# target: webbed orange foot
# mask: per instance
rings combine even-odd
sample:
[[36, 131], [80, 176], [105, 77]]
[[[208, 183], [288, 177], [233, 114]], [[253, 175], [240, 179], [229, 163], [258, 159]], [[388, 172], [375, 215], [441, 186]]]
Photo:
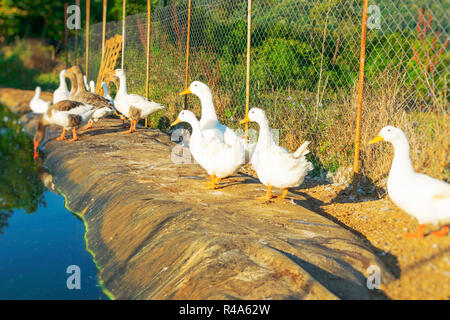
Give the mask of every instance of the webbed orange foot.
[[121, 133], [125, 134], [132, 133], [136, 131], [136, 127], [137, 121], [135, 120], [131, 120], [130, 125], [130, 129], [127, 131]]
[[57, 141], [61, 141], [65, 139], [66, 131], [66, 130], [64, 127], [61, 135], [62, 136], [60, 136], [57, 138], [56, 139]]
[[269, 200], [276, 197], [277, 196], [272, 195], [271, 192], [272, 188], [269, 184], [266, 195], [265, 196], [257, 197], [255, 198], [258, 200], [268, 201]]
[[403, 235], [406, 238], [423, 238], [424, 236], [424, 230], [425, 226], [423, 225], [419, 225], [419, 227], [415, 233], [408, 233], [408, 232]]
[[443, 237], [447, 235], [449, 231], [449, 226], [445, 225], [447, 226], [443, 226], [440, 230], [432, 232], [431, 234], [434, 236], [439, 237]]
[[288, 191], [288, 187], [287, 189], [286, 187], [282, 195], [276, 196], [278, 198], [285, 199], [287, 195]]
[[210, 182], [206, 182], [205, 184], [206, 188], [210, 190], [214, 190], [217, 189], [216, 185], [218, 178], [220, 182], [220, 179], [215, 176], [216, 175], [211, 175], [210, 178], [211, 179]]
[[77, 141], [78, 139], [78, 137], [75, 129], [72, 129], [72, 131], [73, 137], [70, 139], [66, 141]]

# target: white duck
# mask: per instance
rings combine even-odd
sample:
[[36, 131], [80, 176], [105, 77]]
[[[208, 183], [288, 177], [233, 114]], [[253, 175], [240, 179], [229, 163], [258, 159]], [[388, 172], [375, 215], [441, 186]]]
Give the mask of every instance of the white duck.
[[92, 79], [89, 83], [90, 91], [91, 93], [95, 93], [95, 83]]
[[190, 124], [192, 128], [192, 134], [190, 138], [189, 148], [193, 157], [207, 172], [210, 175], [211, 181], [208, 185], [209, 189], [215, 189], [218, 182], [223, 178], [230, 176], [238, 170], [244, 162], [245, 152], [243, 145], [236, 139], [230, 144], [226, 144], [215, 138], [210, 139], [204, 136], [204, 134], [200, 127], [200, 123], [194, 114], [188, 110], [184, 110], [180, 112], [178, 118], [170, 125], [173, 126], [181, 122], [186, 122]]
[[[373, 139], [368, 143], [372, 144], [381, 141], [386, 141], [391, 142], [394, 148], [394, 157], [388, 179], [387, 186], [388, 193], [392, 201], [401, 209], [418, 220], [419, 227], [416, 233], [406, 233], [404, 237], [424, 237], [424, 232], [425, 224], [429, 223], [436, 225], [450, 223], [450, 184], [430, 177], [426, 175], [415, 172], [410, 159], [410, 148], [408, 140], [405, 134], [401, 129], [391, 126], [387, 126], [382, 128], [378, 136]], [[447, 224], [439, 231], [431, 232], [436, 236], [445, 236], [448, 232], [449, 228]]]
[[147, 117], [153, 113], [165, 108], [162, 105], [150, 100], [136, 94], [128, 94], [127, 90], [126, 79], [126, 75], [123, 69], [116, 69], [114, 73], [109, 75], [111, 77], [116, 75], [119, 79], [119, 88], [114, 100], [114, 105], [116, 109], [125, 116], [130, 119], [131, 124], [129, 130], [123, 133], [131, 133], [136, 131], [136, 126], [138, 121]]
[[83, 75], [83, 77], [84, 85], [87, 91], [90, 91], [89, 84], [88, 84], [86, 75]]
[[252, 121], [257, 122], [260, 128], [259, 136], [257, 144], [251, 160], [252, 165], [257, 174], [260, 181], [268, 187], [266, 196], [258, 198], [264, 200], [268, 200], [274, 197], [271, 193], [271, 187], [284, 188], [283, 194], [278, 198], [285, 198], [289, 188], [295, 187], [300, 185], [309, 171], [313, 169], [312, 164], [304, 157], [310, 152], [307, 148], [310, 142], [308, 140], [300, 146], [297, 151], [292, 154], [284, 148], [277, 145], [273, 140], [268, 120], [263, 110], [257, 108], [253, 108], [249, 111], [248, 118], [241, 121], [241, 124]]
[[[213, 101], [213, 97], [210, 88], [205, 84], [199, 81], [193, 81], [188, 88], [179, 95], [194, 94], [200, 99], [202, 108], [201, 113], [200, 126], [205, 137], [218, 139], [223, 142], [228, 143], [233, 143], [238, 136], [233, 130], [219, 122], [216, 113]], [[246, 159], [250, 159], [257, 144], [249, 144], [243, 139], [239, 139], [244, 146], [246, 151]]]
[[45, 113], [49, 107], [51, 103], [40, 98], [41, 89], [38, 85], [35, 89], [35, 94], [30, 102], [30, 107], [33, 113]]
[[64, 69], [59, 74], [60, 83], [59, 87], [56, 89], [53, 95], [53, 104], [55, 104], [60, 101], [69, 99], [69, 92], [65, 78], [64, 76], [68, 70]]

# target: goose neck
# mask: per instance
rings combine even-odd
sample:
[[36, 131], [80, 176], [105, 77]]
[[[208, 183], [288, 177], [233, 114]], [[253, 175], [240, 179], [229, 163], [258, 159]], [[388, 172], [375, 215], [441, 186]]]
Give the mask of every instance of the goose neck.
[[87, 91], [84, 83], [83, 77], [80, 75], [76, 75], [77, 89], [77, 93], [87, 92], [85, 91]]
[[217, 117], [214, 106], [212, 94], [210, 93], [205, 93], [199, 96], [201, 103], [202, 108], [201, 115], [201, 119], [204, 120], [217, 120]]
[[120, 95], [127, 94], [126, 80], [126, 76], [123, 74], [122, 73], [119, 77], [119, 89], [117, 94]]
[[201, 132], [200, 122], [197, 120], [193, 121], [188, 121], [188, 122], [192, 129], [192, 133], [190, 137], [190, 146], [192, 146], [197, 145], [197, 144], [203, 137], [202, 130]]
[[257, 122], [260, 128], [259, 136], [258, 141], [258, 145], [268, 145], [273, 144], [273, 140], [271, 131], [269, 125], [269, 124], [267, 119], [263, 119], [258, 121]]
[[65, 82], [65, 78], [63, 74], [60, 74], [59, 79], [60, 77], [60, 84], [59, 88], [64, 90], [68, 90], [66, 80]]
[[77, 80], [72, 77], [70, 78], [71, 86], [72, 86], [70, 91], [70, 95], [73, 95], [77, 93], [78, 91], [78, 84]]
[[406, 173], [414, 171], [410, 157], [410, 149], [409, 144], [406, 138], [393, 142], [394, 150], [394, 156], [392, 165], [391, 172], [397, 172]]

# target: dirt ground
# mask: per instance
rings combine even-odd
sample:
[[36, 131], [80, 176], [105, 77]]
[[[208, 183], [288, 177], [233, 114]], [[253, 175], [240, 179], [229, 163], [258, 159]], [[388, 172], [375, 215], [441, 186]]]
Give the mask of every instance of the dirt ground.
[[418, 224], [416, 220], [396, 207], [387, 196], [381, 199], [363, 197], [357, 201], [350, 201], [350, 190], [342, 186], [338, 186], [322, 181], [309, 179], [297, 190], [307, 195], [312, 210], [330, 219], [353, 232], [369, 242], [378, 256], [398, 279], [386, 286], [382, 286], [383, 291], [392, 299], [450, 299], [450, 236], [438, 238], [428, 234], [438, 228], [433, 226], [427, 226], [425, 239], [409, 239], [403, 238], [403, 233], [416, 231]]

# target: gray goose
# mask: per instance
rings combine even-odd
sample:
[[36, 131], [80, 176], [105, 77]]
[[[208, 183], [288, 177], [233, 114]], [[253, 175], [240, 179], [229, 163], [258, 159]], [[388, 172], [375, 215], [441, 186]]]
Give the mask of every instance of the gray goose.
[[[97, 112], [94, 113], [92, 119], [93, 121], [97, 121], [102, 118], [112, 113], [111, 105], [107, 99], [101, 96], [91, 92], [87, 91], [84, 85], [83, 75], [81, 70], [79, 66], [73, 66], [67, 70], [66, 77], [69, 78], [72, 84], [72, 89], [69, 95], [69, 99], [76, 101], [89, 105], [93, 106], [98, 109], [107, 110], [103, 108], [108, 108], [109, 112], [101, 112], [100, 114]], [[89, 128], [92, 128], [92, 121], [89, 121]]]
[[34, 146], [34, 158], [38, 158], [37, 149], [44, 138], [47, 126], [52, 125], [56, 125], [63, 128], [62, 135], [55, 140], [61, 141], [65, 139], [66, 131], [71, 129], [73, 137], [68, 141], [75, 141], [79, 139], [75, 130], [87, 124], [95, 112], [97, 113], [107, 112], [106, 108], [97, 108], [91, 105], [85, 104], [80, 102], [68, 100], [63, 100], [51, 106], [42, 116], [39, 121], [37, 130], [33, 140]]

